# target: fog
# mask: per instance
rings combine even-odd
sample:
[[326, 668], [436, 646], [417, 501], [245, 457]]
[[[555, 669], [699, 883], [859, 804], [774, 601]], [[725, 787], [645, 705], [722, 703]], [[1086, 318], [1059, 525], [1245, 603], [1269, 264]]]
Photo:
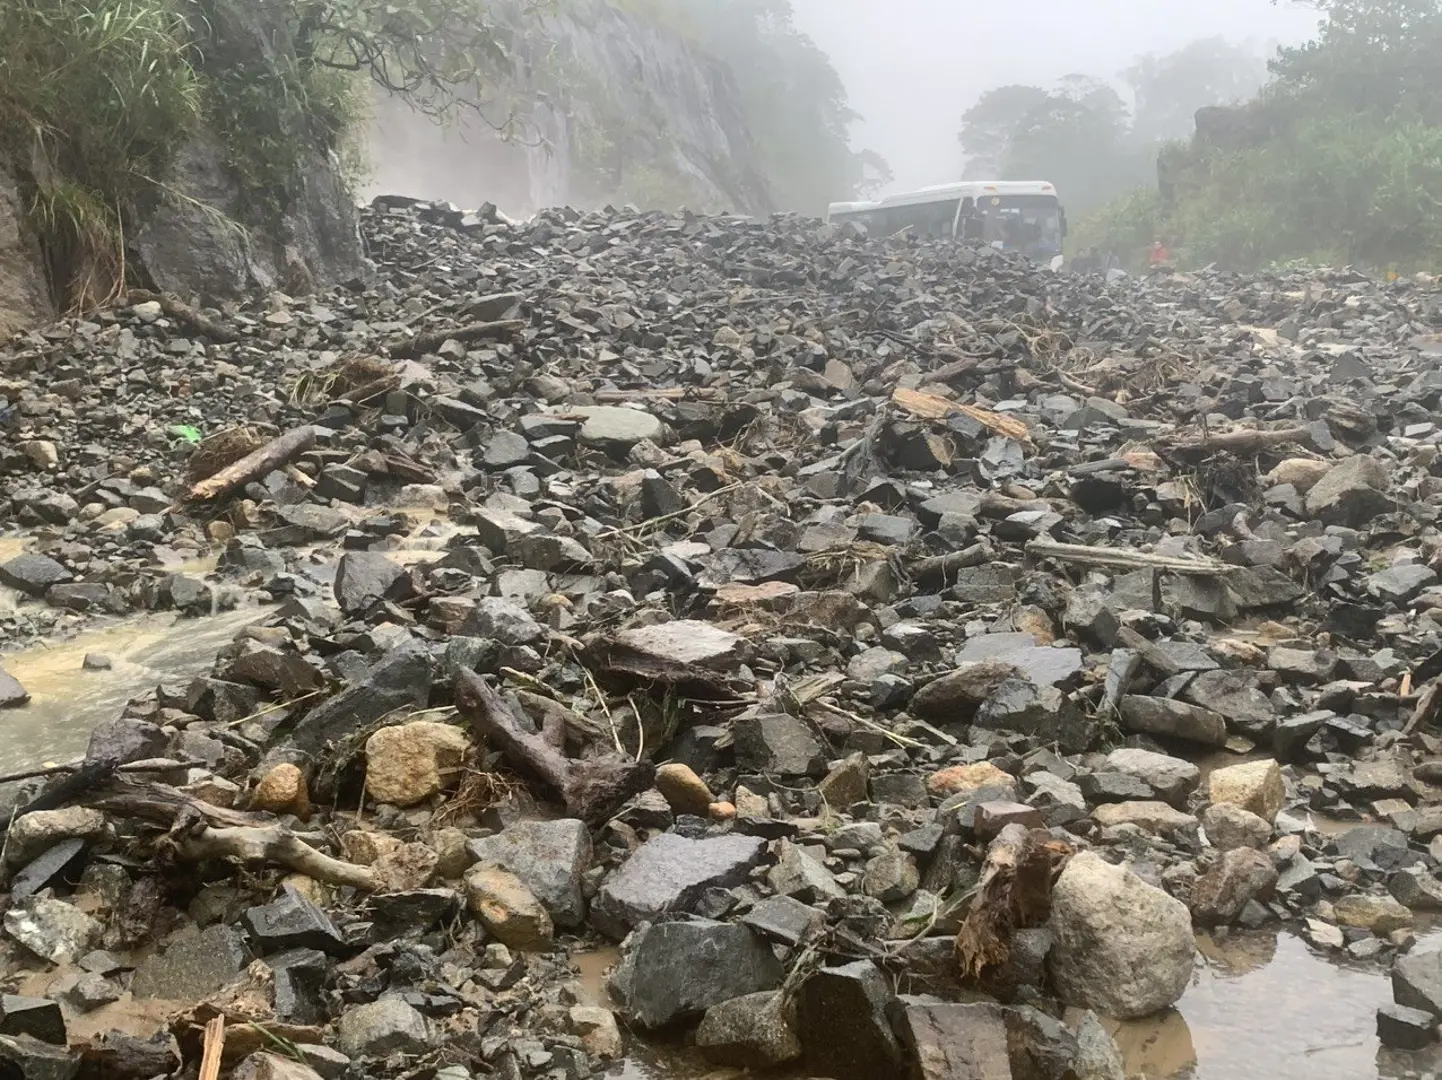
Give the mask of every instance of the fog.
[[1249, 0], [1028, 0], [1023, 4], [981, 4], [960, 0], [792, 0], [797, 25], [828, 53], [849, 90], [852, 107], [864, 118], [855, 127], [854, 144], [880, 152], [888, 161], [896, 178], [892, 189], [907, 189], [958, 178], [962, 162], [957, 140], [961, 114], [986, 90], [1010, 83], [1047, 85], [1072, 72], [1112, 79], [1139, 54], [1171, 52], [1199, 38], [1223, 35], [1234, 41], [1254, 44], [1258, 52], [1309, 38], [1317, 28], [1318, 12], [1304, 3]]

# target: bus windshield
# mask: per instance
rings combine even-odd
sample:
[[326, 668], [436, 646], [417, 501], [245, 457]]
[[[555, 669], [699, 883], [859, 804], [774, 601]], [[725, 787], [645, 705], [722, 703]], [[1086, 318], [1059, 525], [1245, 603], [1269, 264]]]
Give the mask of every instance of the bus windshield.
[[1006, 250], [1023, 252], [1034, 257], [1048, 258], [1062, 253], [1062, 220], [1060, 206], [1055, 196], [1045, 195], [986, 196], [978, 201], [978, 212], [985, 223], [983, 235], [988, 242], [1000, 242]]

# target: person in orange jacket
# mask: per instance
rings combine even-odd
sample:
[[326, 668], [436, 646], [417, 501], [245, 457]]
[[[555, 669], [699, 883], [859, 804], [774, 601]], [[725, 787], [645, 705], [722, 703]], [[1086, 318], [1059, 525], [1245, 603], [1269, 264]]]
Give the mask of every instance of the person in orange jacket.
[[1149, 254], [1149, 266], [1154, 270], [1166, 268], [1172, 263], [1172, 255], [1161, 239], [1156, 239], [1153, 244]]

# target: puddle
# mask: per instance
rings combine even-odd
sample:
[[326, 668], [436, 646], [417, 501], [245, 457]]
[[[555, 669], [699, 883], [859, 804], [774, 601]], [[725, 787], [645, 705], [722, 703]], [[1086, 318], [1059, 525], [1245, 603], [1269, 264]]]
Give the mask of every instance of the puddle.
[[[1159, 1018], [1122, 1025], [1114, 1032], [1126, 1056], [1128, 1070], [1152, 1080], [1391, 1080], [1442, 1064], [1442, 1050], [1416, 1056], [1382, 1049], [1375, 1033], [1377, 1008], [1392, 1001], [1389, 975], [1375, 968], [1338, 965], [1314, 952], [1295, 934], [1260, 932], [1234, 934], [1222, 942], [1200, 935], [1197, 943], [1205, 959], [1178, 1008]], [[1434, 933], [1416, 947], [1426, 950], [1442, 943]]]
[[[183, 684], [211, 669], [216, 653], [243, 628], [266, 617], [265, 608], [246, 608], [201, 619], [180, 619], [173, 615], [150, 614], [119, 620], [50, 646], [38, 646], [4, 656], [4, 668], [22, 683], [31, 696], [29, 705], [4, 712], [6, 738], [0, 746], [0, 772], [11, 772], [52, 762], [59, 763], [83, 757], [93, 727], [118, 715], [129, 699], [163, 682]], [[112, 670], [85, 671], [82, 660], [89, 653], [100, 653], [112, 659]]]

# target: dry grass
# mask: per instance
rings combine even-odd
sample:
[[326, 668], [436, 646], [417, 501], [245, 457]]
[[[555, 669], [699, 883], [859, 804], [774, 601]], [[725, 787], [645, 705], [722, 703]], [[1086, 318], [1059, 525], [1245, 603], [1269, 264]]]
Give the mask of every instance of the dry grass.
[[488, 809], [508, 803], [526, 790], [525, 786], [518, 778], [506, 773], [467, 769], [455, 793], [433, 814], [432, 825], [437, 828], [460, 824], [477, 817]]
[[317, 405], [333, 401], [363, 387], [395, 375], [397, 369], [393, 363], [368, 354], [343, 358], [326, 368], [301, 374], [295, 381], [289, 395], [293, 405]]
[[211, 477], [263, 446], [266, 441], [248, 428], [237, 427], [222, 431], [203, 440], [196, 446], [189, 459], [187, 471], [188, 482], [193, 485]]

